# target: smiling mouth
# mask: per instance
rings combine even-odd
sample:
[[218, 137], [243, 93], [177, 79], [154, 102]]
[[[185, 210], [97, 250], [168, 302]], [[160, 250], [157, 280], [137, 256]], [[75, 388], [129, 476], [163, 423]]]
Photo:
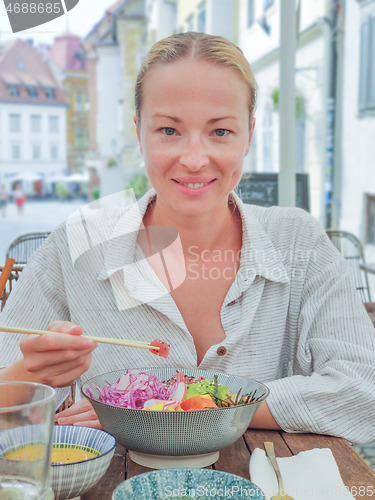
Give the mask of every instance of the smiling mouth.
[[185, 186], [191, 189], [198, 189], [208, 185], [212, 183], [215, 180], [212, 180], [207, 182], [193, 183], [185, 183], [174, 180], [179, 184]]

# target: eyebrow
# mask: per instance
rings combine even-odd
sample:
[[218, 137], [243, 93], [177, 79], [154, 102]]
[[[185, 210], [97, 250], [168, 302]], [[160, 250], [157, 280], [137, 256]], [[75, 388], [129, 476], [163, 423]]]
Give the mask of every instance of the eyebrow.
[[[182, 122], [182, 120], [177, 117], [157, 113], [152, 116], [155, 118], [164, 118], [169, 119], [173, 121], [178, 124]], [[213, 124], [222, 120], [228, 119], [232, 119], [236, 120], [237, 119], [235, 116], [229, 115], [228, 116], [224, 116], [210, 119], [208, 122], [209, 124]]]
[[178, 118], [173, 116], [161, 114], [156, 113], [156, 114], [153, 115], [153, 118], [163, 118], [171, 120], [175, 122], [176, 123], [181, 123], [181, 120]]

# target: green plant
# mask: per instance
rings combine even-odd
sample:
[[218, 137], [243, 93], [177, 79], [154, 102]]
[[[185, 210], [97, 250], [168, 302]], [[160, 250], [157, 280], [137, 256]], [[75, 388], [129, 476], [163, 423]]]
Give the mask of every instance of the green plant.
[[133, 189], [136, 197], [137, 199], [143, 196], [151, 187], [150, 183], [146, 174], [142, 173], [142, 174], [137, 175], [130, 179], [130, 181], [127, 187], [127, 189]]
[[116, 158], [110, 157], [107, 159], [106, 166], [109, 168], [117, 166], [118, 162]]
[[[305, 104], [305, 100], [301, 92], [296, 88], [295, 97], [295, 106], [296, 120], [303, 119], [306, 114]], [[271, 94], [272, 102], [272, 111], [277, 112], [279, 111], [279, 88], [275, 88]]]

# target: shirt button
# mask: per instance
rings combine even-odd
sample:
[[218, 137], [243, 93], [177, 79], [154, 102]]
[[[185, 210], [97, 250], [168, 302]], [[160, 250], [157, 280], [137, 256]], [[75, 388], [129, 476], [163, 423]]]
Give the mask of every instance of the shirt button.
[[220, 357], [221, 356], [225, 355], [227, 351], [225, 347], [224, 346], [220, 346], [219, 348], [218, 346], [217, 353]]
[[230, 302], [229, 301], [228, 306], [231, 306], [235, 304], [236, 300], [234, 300]]

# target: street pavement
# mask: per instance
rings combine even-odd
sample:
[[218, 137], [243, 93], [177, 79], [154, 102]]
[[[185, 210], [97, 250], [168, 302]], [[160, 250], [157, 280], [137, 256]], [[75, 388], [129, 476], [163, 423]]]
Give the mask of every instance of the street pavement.
[[76, 200], [58, 201], [54, 200], [40, 201], [27, 200], [24, 206], [23, 213], [19, 214], [14, 203], [8, 203], [5, 218], [0, 213], [0, 265], [5, 263], [6, 253], [8, 247], [13, 240], [20, 235], [30, 232], [43, 231], [50, 231], [66, 220], [68, 216], [81, 206], [88, 202], [81, 199]]

